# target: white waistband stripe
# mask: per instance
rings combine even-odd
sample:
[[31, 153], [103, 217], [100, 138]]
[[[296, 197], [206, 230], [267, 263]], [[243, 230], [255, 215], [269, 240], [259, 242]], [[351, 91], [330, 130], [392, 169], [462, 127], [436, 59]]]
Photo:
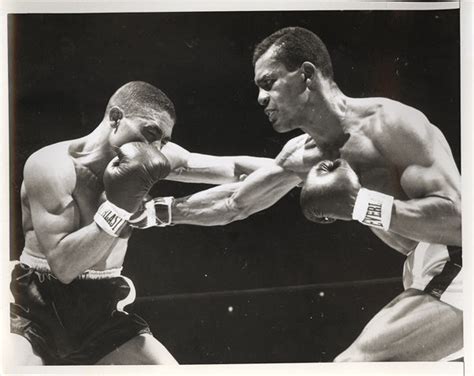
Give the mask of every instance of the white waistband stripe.
[[[24, 251], [23, 251], [20, 257], [20, 262], [27, 265], [32, 268], [39, 271], [52, 273], [49, 265], [46, 259], [34, 256]], [[116, 277], [121, 276], [122, 267], [118, 268], [114, 268], [105, 270], [86, 270], [77, 277], [77, 279], [104, 279]]]

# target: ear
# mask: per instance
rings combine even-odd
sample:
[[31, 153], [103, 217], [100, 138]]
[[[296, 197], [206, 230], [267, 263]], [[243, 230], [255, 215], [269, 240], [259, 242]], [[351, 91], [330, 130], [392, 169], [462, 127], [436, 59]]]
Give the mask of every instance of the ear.
[[306, 61], [304, 62], [303, 62], [300, 68], [302, 73], [303, 78], [307, 87], [311, 89], [315, 87], [317, 76], [317, 69], [313, 63]]
[[123, 111], [117, 106], [115, 106], [111, 108], [109, 112], [109, 118], [111, 127], [115, 129], [119, 127], [118, 126], [120, 121], [123, 117]]

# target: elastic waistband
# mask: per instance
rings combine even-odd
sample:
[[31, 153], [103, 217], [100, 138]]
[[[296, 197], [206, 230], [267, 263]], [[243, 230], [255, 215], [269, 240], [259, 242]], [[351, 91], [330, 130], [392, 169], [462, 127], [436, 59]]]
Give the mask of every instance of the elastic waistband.
[[[24, 264], [37, 271], [41, 272], [52, 273], [49, 265], [46, 259], [34, 256], [28, 253], [24, 250], [20, 256], [20, 263]], [[122, 267], [118, 268], [113, 268], [101, 271], [95, 270], [86, 270], [78, 276], [77, 275], [76, 279], [106, 279], [121, 276]]]

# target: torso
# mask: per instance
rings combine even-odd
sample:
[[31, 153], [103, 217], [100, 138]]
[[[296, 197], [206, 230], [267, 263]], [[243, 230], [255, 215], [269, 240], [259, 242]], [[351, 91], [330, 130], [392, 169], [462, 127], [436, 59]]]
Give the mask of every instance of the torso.
[[[397, 199], [405, 200], [408, 199], [400, 184], [400, 178], [402, 171], [385, 159], [373, 144], [368, 134], [362, 132], [352, 134], [348, 142], [340, 151], [340, 157], [347, 160], [358, 176], [362, 187], [390, 195]], [[371, 231], [389, 246], [402, 253], [407, 254], [415, 248], [418, 242], [389, 231], [385, 231], [370, 227]]]
[[[403, 170], [385, 157], [381, 153], [374, 144], [373, 135], [376, 129], [384, 126], [382, 112], [386, 100], [377, 98], [359, 99], [359, 116], [354, 117], [349, 125], [350, 137], [339, 151], [339, 155], [332, 155], [318, 148], [312, 138], [308, 135], [301, 135], [294, 139], [295, 145], [299, 145], [291, 156], [282, 152], [279, 157], [279, 161], [282, 166], [299, 174], [303, 180], [310, 168], [322, 160], [341, 158], [347, 160], [357, 175], [363, 187], [390, 195], [397, 199], [404, 200], [410, 199], [400, 184]], [[403, 254], [409, 254], [419, 243], [394, 233], [371, 228], [374, 233], [385, 243]], [[446, 142], [436, 137], [435, 146], [437, 153], [446, 153]], [[433, 126], [432, 132], [440, 133], [438, 129]], [[281, 158], [284, 153], [285, 157]]]
[[[88, 168], [81, 164], [80, 154], [71, 150], [71, 141], [67, 141], [47, 146], [54, 154], [56, 158], [69, 158], [72, 162], [72, 166], [70, 170], [57, 172], [62, 175], [74, 174], [76, 179], [76, 184], [72, 193], [73, 205], [77, 212], [75, 224], [76, 230], [86, 226], [93, 222], [93, 218], [98, 208], [105, 200], [105, 195], [102, 184], [99, 180]], [[23, 229], [25, 237], [25, 251], [36, 257], [45, 258], [45, 255], [39, 242], [36, 234], [31, 215], [30, 205], [27, 192], [23, 183], [21, 189], [21, 198]], [[125, 230], [111, 252], [90, 269], [97, 270], [103, 270], [121, 267], [125, 256], [128, 240], [132, 230]], [[49, 168], [54, 168], [54, 159], [49, 162]], [[35, 221], [41, 221], [41, 218], [35, 218]]]

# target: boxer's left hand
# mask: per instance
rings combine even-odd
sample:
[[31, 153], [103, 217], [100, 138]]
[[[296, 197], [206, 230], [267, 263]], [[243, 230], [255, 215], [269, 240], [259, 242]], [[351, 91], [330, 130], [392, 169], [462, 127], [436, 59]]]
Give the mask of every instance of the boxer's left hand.
[[358, 177], [347, 162], [342, 159], [337, 159], [333, 161], [326, 160], [320, 162], [310, 170], [303, 186], [300, 198], [300, 202], [303, 213], [307, 219], [316, 222], [321, 223], [321, 218], [327, 218], [326, 222], [331, 222], [336, 219], [349, 221], [353, 219], [352, 215], [357, 196], [361, 186]]
[[170, 171], [169, 161], [161, 152], [152, 146], [142, 142], [132, 142], [123, 145], [118, 149], [116, 157], [112, 159], [105, 169], [103, 178], [104, 188], [108, 201], [120, 208], [130, 213], [136, 212], [143, 198], [157, 181], [166, 177]]

